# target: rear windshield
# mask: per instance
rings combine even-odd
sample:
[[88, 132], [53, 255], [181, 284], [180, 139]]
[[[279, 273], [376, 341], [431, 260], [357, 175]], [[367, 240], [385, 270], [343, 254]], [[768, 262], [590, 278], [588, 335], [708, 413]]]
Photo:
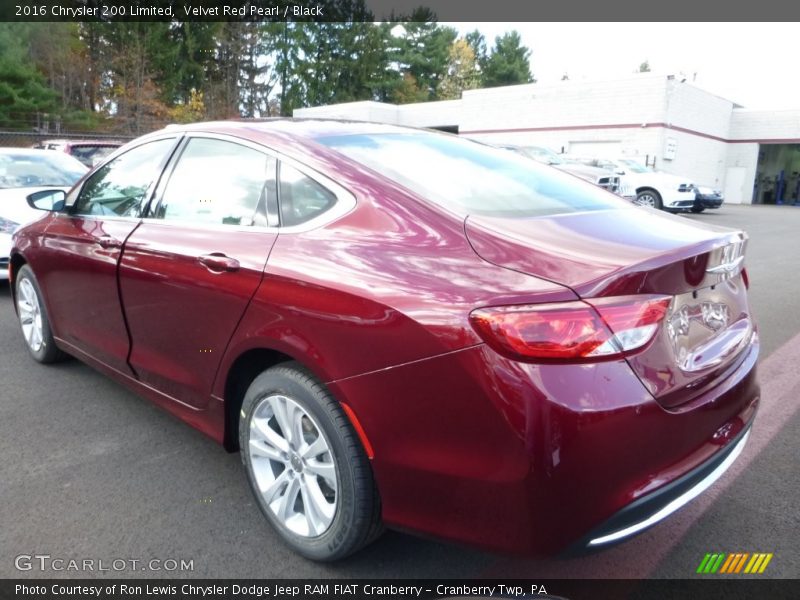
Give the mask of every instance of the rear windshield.
[[500, 217], [524, 217], [628, 207], [627, 203], [600, 188], [552, 168], [507, 151], [460, 138], [432, 133], [377, 133], [320, 137], [317, 141], [380, 173], [425, 198], [464, 216], [471, 214]]
[[95, 160], [101, 159], [116, 150], [117, 146], [97, 146], [82, 145], [78, 146], [72, 146], [70, 150], [70, 154], [85, 164], [90, 164]]

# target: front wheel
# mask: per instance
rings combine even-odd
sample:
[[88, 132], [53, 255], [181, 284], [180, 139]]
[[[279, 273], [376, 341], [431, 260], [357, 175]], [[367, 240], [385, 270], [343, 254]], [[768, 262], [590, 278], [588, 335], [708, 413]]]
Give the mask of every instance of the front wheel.
[[346, 557], [370, 542], [381, 532], [379, 499], [368, 459], [353, 428], [338, 403], [317, 379], [296, 363], [286, 363], [266, 370], [251, 383], [243, 401], [239, 431], [241, 453], [251, 488], [262, 512], [285, 542], [301, 555], [314, 560], [329, 561]]
[[44, 364], [58, 362], [68, 356], [56, 347], [52, 334], [50, 323], [36, 278], [28, 265], [23, 265], [17, 274], [15, 295], [20, 326], [29, 352], [36, 361]]
[[654, 190], [650, 189], [645, 189], [637, 193], [636, 203], [643, 206], [648, 206], [657, 209], [661, 209], [663, 205], [660, 194]]
[[695, 206], [690, 209], [692, 213], [702, 213], [705, 209], [705, 207], [699, 206]]

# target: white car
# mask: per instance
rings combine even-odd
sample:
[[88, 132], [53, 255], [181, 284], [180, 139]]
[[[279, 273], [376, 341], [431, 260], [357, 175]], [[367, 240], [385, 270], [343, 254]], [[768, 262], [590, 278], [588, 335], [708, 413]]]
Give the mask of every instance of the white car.
[[662, 172], [655, 171], [635, 160], [630, 158], [606, 159], [593, 159], [577, 158], [581, 163], [612, 170], [622, 178], [622, 186], [634, 189], [636, 196], [635, 203], [672, 212], [691, 210], [695, 203], [696, 186], [690, 179]]
[[0, 148], [0, 280], [8, 279], [8, 266], [11, 247], [11, 235], [20, 227], [46, 214], [29, 207], [26, 197], [31, 193], [45, 189], [60, 188], [67, 192], [88, 171], [88, 167], [69, 155], [48, 151], [16, 148]]
[[614, 173], [612, 169], [585, 164], [577, 161], [571, 161], [547, 148], [535, 146], [502, 145], [498, 147], [510, 150], [541, 163], [549, 165], [587, 181], [632, 201], [635, 201], [635, 193], [622, 184], [620, 176]]

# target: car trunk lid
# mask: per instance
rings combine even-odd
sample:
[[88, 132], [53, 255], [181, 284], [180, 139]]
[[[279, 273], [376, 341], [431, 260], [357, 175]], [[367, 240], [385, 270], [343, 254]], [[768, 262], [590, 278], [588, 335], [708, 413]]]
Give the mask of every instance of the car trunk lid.
[[745, 233], [705, 226], [648, 209], [634, 207], [627, 209], [578, 213], [519, 219], [511, 219], [471, 215], [465, 222], [465, 232], [476, 253], [489, 262], [570, 287], [581, 298], [590, 303], [594, 298], [658, 294], [672, 297], [669, 309], [654, 338], [643, 350], [627, 357], [629, 364], [653, 396], [665, 407], [678, 406], [696, 397], [712, 387], [737, 365], [754, 334], [746, 293], [746, 284], [742, 270], [747, 239]]

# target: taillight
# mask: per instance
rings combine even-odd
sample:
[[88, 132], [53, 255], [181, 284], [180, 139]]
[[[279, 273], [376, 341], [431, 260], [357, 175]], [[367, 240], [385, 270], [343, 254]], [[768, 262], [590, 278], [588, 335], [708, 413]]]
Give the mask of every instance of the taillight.
[[572, 361], [587, 362], [621, 357], [640, 349], [652, 340], [670, 305], [671, 296], [626, 296], [559, 303], [482, 308], [471, 312], [470, 319], [474, 328], [488, 345], [504, 356], [530, 362], [557, 362]]

